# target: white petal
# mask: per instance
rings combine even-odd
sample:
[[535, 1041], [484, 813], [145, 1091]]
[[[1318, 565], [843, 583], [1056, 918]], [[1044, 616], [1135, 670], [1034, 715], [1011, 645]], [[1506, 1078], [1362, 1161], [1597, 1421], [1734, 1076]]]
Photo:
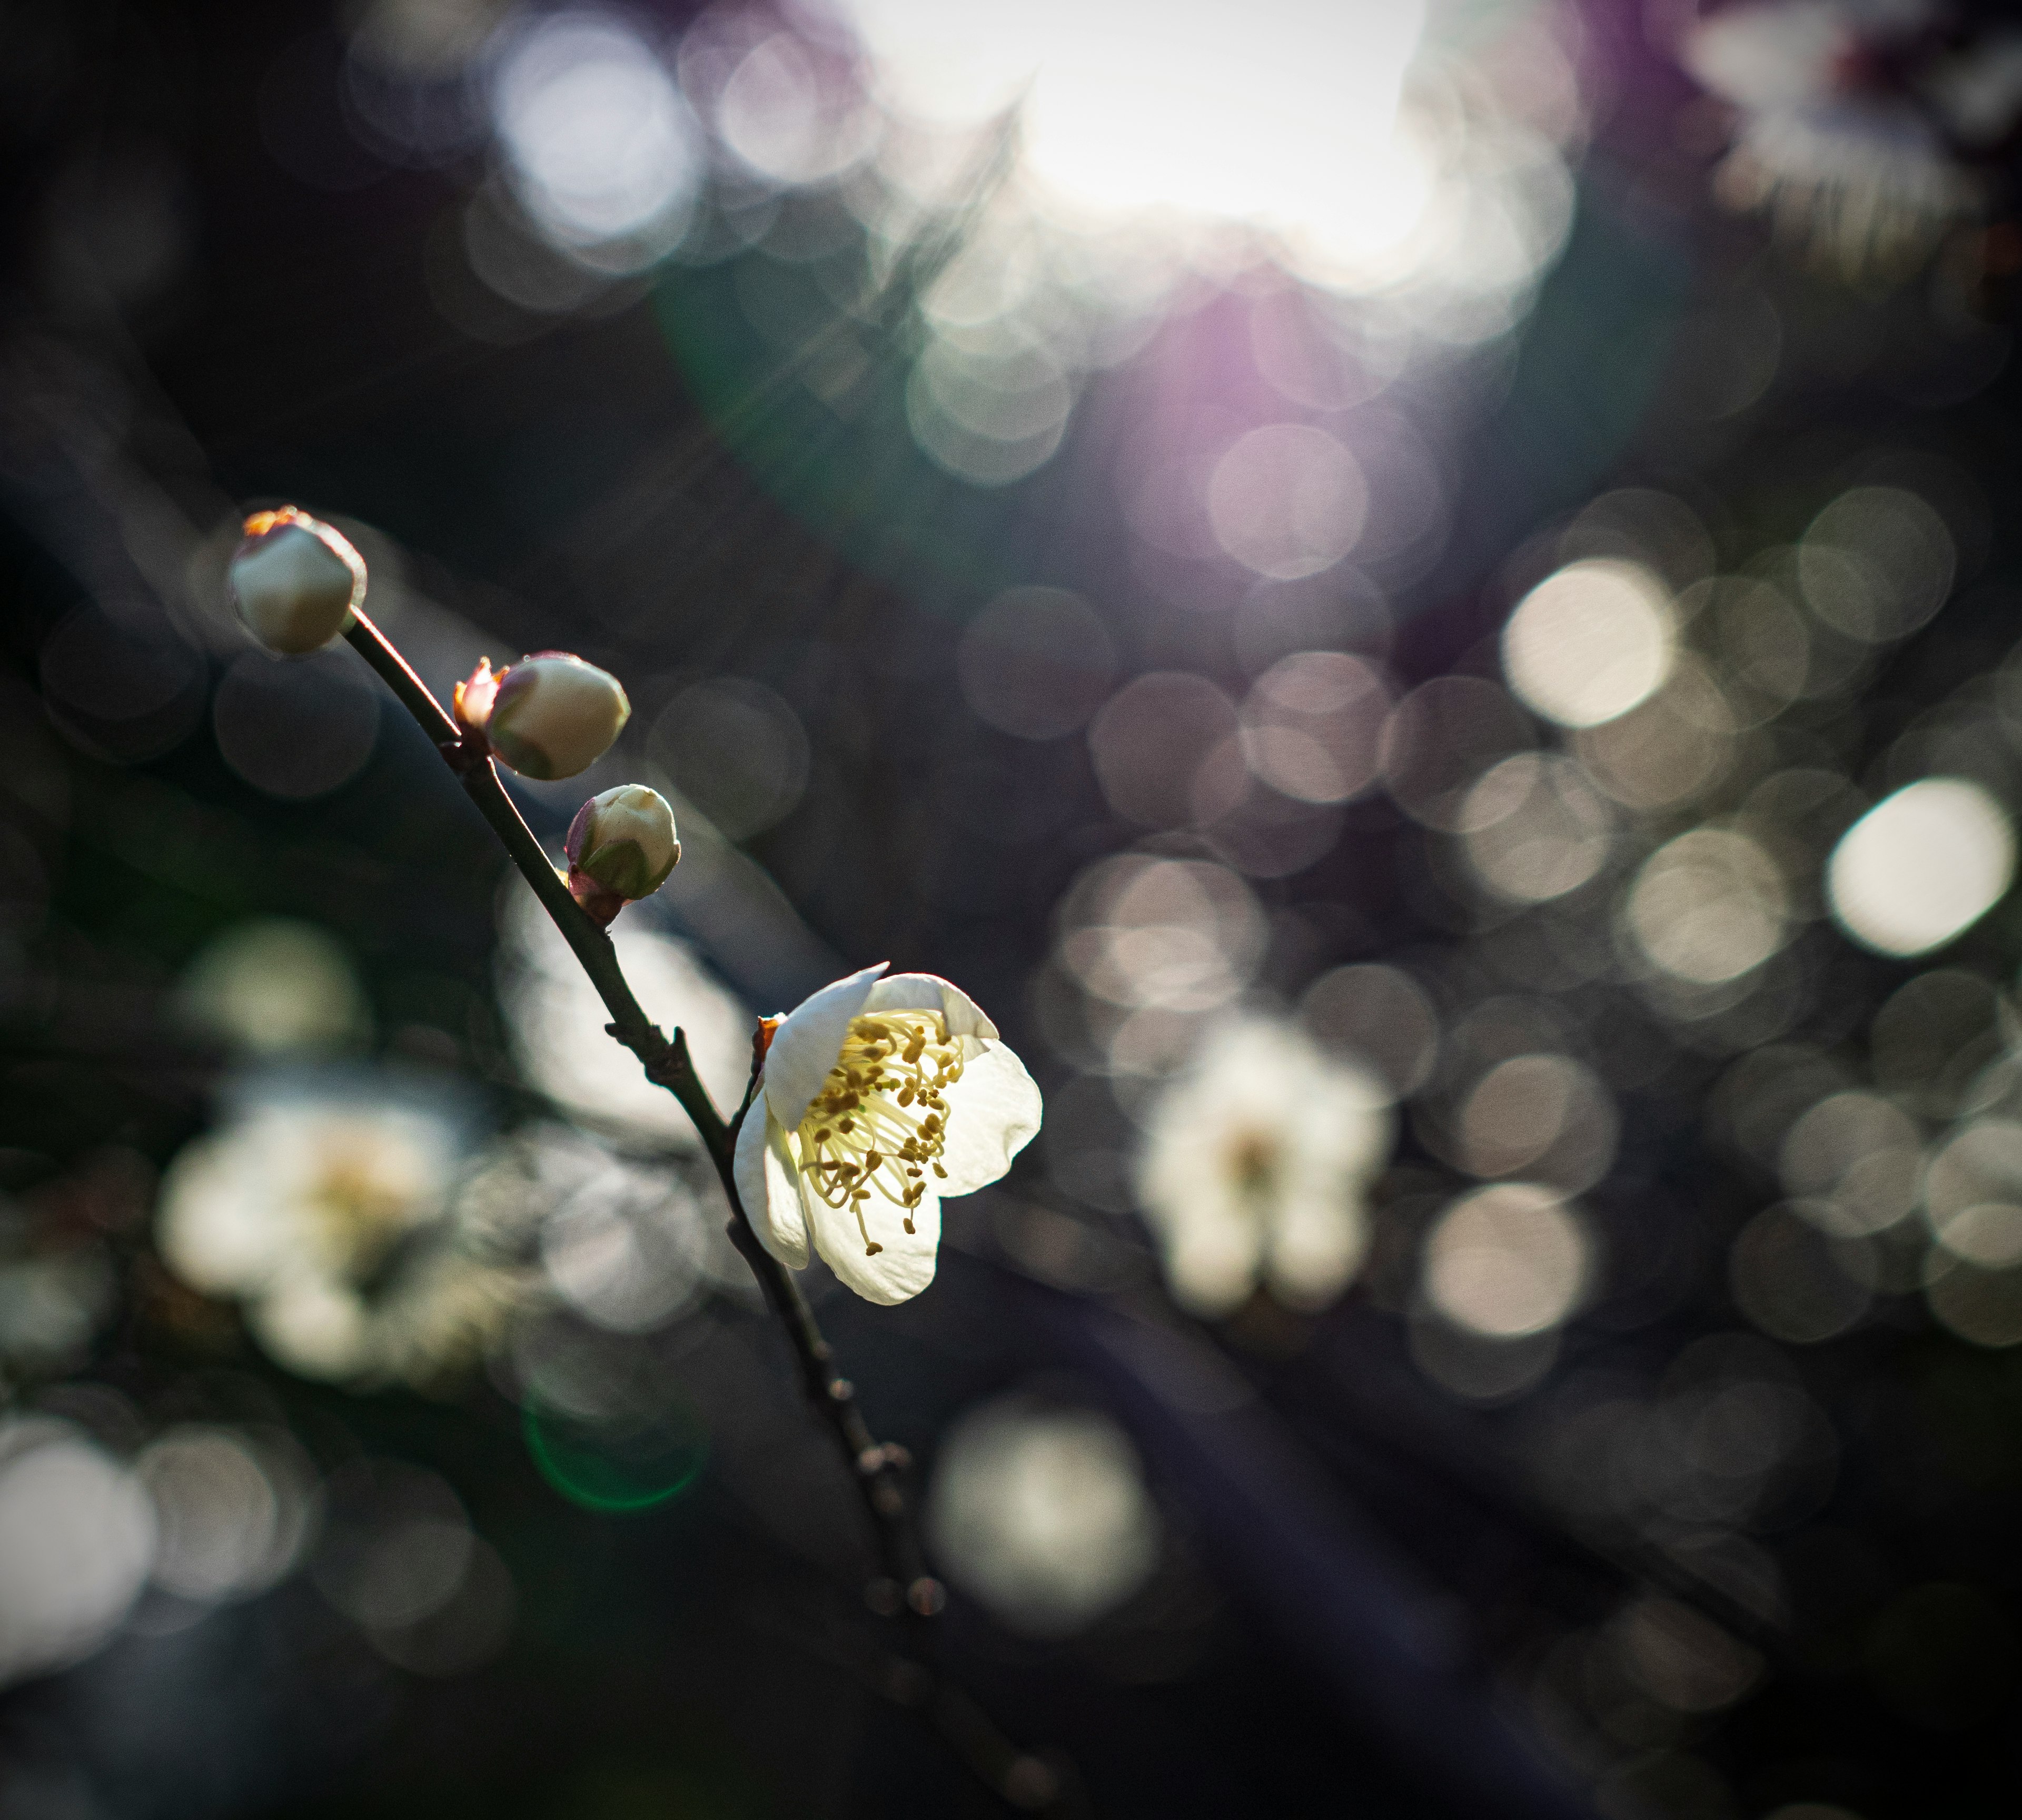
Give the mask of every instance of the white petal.
[[1344, 1192], [1323, 1199], [1294, 1194], [1274, 1210], [1274, 1223], [1269, 1237], [1267, 1273], [1272, 1294], [1287, 1307], [1316, 1312], [1332, 1303], [1352, 1280], [1366, 1252], [1370, 1235], [1360, 1199]]
[[[1197, 1222], [1246, 1221], [1239, 1187], [1228, 1168], [1232, 1133], [1215, 1106], [1186, 1106], [1175, 1098], [1163, 1105], [1137, 1166], [1137, 1185], [1146, 1220], [1156, 1230], [1176, 1229]], [[1182, 1109], [1191, 1115], [1183, 1121], [1172, 1116]]]
[[1246, 1299], [1256, 1282], [1260, 1261], [1258, 1238], [1254, 1222], [1229, 1220], [1191, 1220], [1170, 1229], [1163, 1236], [1162, 1248], [1166, 1275], [1176, 1302], [1195, 1314], [1211, 1317], [1232, 1313]]
[[860, 1012], [875, 981], [889, 963], [882, 962], [821, 989], [790, 1013], [775, 1033], [765, 1063], [764, 1081], [766, 1098], [778, 1121], [790, 1131], [798, 1126], [838, 1058], [852, 1020]]
[[808, 1261], [808, 1232], [801, 1212], [800, 1173], [786, 1145], [786, 1133], [761, 1100], [749, 1108], [738, 1131], [734, 1160], [734, 1173], [739, 1200], [761, 1243], [771, 1255], [791, 1269], [804, 1269]]
[[1395, 1123], [1387, 1093], [1357, 1069], [1332, 1069], [1288, 1105], [1290, 1131], [1307, 1167], [1336, 1171], [1351, 1179], [1378, 1173], [1388, 1160]]
[[268, 1160], [242, 1136], [237, 1138], [210, 1138], [189, 1144], [171, 1166], [163, 1183], [156, 1241], [165, 1260], [184, 1282], [208, 1296], [231, 1296], [254, 1291], [269, 1281], [290, 1256], [293, 1241], [299, 1237], [286, 1209], [286, 1191], [277, 1193], [261, 1165]]
[[372, 1332], [368, 1311], [361, 1299], [346, 1286], [319, 1275], [305, 1273], [286, 1280], [246, 1307], [247, 1324], [263, 1348], [281, 1365], [300, 1375], [327, 1381], [338, 1381], [359, 1374], [373, 1361]]
[[815, 1245], [840, 1281], [864, 1299], [883, 1305], [895, 1305], [919, 1294], [933, 1279], [941, 1222], [939, 1199], [930, 1191], [911, 1214], [915, 1231], [907, 1234], [900, 1209], [874, 1193], [867, 1205], [866, 1219], [872, 1237], [882, 1248], [870, 1255], [856, 1215], [849, 1207], [834, 1208], [809, 1191], [802, 1202], [813, 1224]]
[[863, 1008], [867, 1013], [904, 1010], [925, 1010], [940, 1012], [946, 1018], [951, 1036], [995, 1040], [998, 1029], [962, 989], [940, 977], [922, 974], [900, 974], [881, 980], [872, 988]]
[[949, 1109], [945, 1149], [940, 1160], [947, 1175], [934, 1184], [940, 1194], [951, 1197], [969, 1193], [1003, 1176], [1014, 1157], [1039, 1130], [1044, 1108], [1041, 1093], [1013, 1051], [998, 1041], [965, 1064], [961, 1079], [945, 1092]]

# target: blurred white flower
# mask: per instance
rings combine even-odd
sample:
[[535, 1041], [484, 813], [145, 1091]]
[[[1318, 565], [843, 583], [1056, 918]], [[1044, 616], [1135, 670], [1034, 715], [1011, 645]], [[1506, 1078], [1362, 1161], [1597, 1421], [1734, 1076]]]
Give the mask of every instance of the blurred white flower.
[[179, 1021], [235, 1048], [265, 1055], [344, 1047], [360, 1041], [370, 1029], [370, 1011], [345, 948], [328, 930], [311, 922], [264, 916], [232, 923], [207, 942], [187, 967], [176, 989], [174, 1007]]
[[1942, 119], [1944, 96], [1920, 93], [1928, 75], [1918, 35], [1932, 24], [1930, 7], [1912, 0], [1757, 0], [1714, 13], [1689, 27], [1679, 48], [1682, 64], [1708, 91], [1738, 111], [1733, 144], [1715, 180], [1721, 198], [1739, 209], [1765, 209], [1815, 258], [1851, 276], [1909, 265], [1927, 253], [1953, 223], [1978, 214], [1984, 201], [1981, 182], [1955, 160]]
[[810, 1240], [841, 1281], [868, 1300], [890, 1305], [917, 1296], [933, 1279], [940, 1227], [940, 1198], [970, 1193], [1000, 1178], [1041, 1125], [1042, 1098], [1016, 1055], [999, 1040], [996, 1028], [959, 989], [932, 975], [883, 975], [882, 963], [823, 988], [775, 1026], [765, 1062], [760, 1090], [738, 1132], [735, 1166], [739, 1197], [765, 1248], [790, 1268], [805, 1266]]
[[339, 1381], [397, 1376], [420, 1382], [479, 1354], [504, 1325], [527, 1274], [458, 1246], [448, 1194], [461, 1152], [456, 1124], [424, 1103], [305, 1092], [256, 1101], [217, 1132], [185, 1146], [164, 1179], [156, 1237], [164, 1259], [182, 1281], [205, 1294], [242, 1303], [249, 1330], [276, 1361], [304, 1376]]
[[444, 1247], [430, 1251], [404, 1273], [376, 1307], [370, 1333], [378, 1371], [418, 1386], [453, 1375], [487, 1357], [499, 1342], [516, 1314], [527, 1303], [536, 1279], [532, 1270], [475, 1255], [462, 1248]]
[[[516, 1060], [529, 1082], [588, 1124], [695, 1145], [694, 1127], [673, 1096], [644, 1077], [633, 1055], [611, 1040], [606, 1029], [610, 1014], [566, 941], [536, 897], [514, 879], [499, 904], [501, 992]], [[699, 1075], [718, 1104], [735, 1104], [749, 1077], [753, 1014], [710, 976], [688, 945], [628, 916], [614, 923], [610, 935], [618, 960], [648, 1016], [682, 1027]]]
[[1334, 1299], [1353, 1277], [1368, 1244], [1365, 1186], [1386, 1160], [1391, 1139], [1390, 1094], [1371, 1074], [1325, 1056], [1296, 1028], [1276, 1020], [1254, 1018], [1224, 1025], [1209, 1037], [1192, 1071], [1169, 1086], [1155, 1108], [1139, 1166], [1137, 1186], [1147, 1218], [1160, 1243], [1168, 1281], [1176, 1299], [1195, 1314], [1217, 1317], [1237, 1309], [1261, 1282], [1278, 1301], [1298, 1309], [1319, 1309]]
[[1011, 1398], [965, 1415], [940, 1448], [925, 1515], [936, 1555], [948, 1576], [984, 1603], [1010, 1628], [1035, 1637], [1062, 1638], [1079, 1632], [1137, 1591], [1156, 1566], [1162, 1540], [1159, 1518], [1130, 1438], [1111, 1420], [1091, 1410], [1046, 1410]]

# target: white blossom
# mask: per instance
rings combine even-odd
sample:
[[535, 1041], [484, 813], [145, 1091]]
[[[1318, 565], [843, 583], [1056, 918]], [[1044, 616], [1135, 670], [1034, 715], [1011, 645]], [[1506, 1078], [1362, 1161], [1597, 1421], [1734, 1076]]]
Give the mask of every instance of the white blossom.
[[1924, 255], [1952, 223], [1979, 214], [1984, 200], [1980, 181], [1954, 159], [1941, 127], [1944, 96], [1920, 93], [1915, 73], [1899, 54], [1928, 20], [1928, 9], [1913, 0], [1758, 0], [1711, 13], [1688, 30], [1679, 49], [1684, 68], [1711, 93], [1737, 111], [1733, 144], [1715, 179], [1720, 195], [1735, 207], [1765, 210], [1813, 256], [1850, 274], [1900, 267]]
[[885, 975], [883, 963], [821, 989], [774, 1027], [756, 1096], [738, 1131], [735, 1175], [743, 1204], [766, 1250], [792, 1269], [806, 1266], [810, 1242], [844, 1284], [869, 1300], [891, 1305], [918, 1295], [933, 1280], [940, 1227], [940, 1199], [970, 1193], [1000, 1178], [1041, 1124], [1042, 1098], [1019, 1059], [973, 1001], [951, 983], [929, 974]]
[[1192, 1071], [1169, 1086], [1155, 1107], [1138, 1171], [1138, 1190], [1175, 1298], [1192, 1312], [1213, 1317], [1234, 1311], [1261, 1283], [1283, 1304], [1317, 1310], [1333, 1300], [1353, 1277], [1367, 1246], [1367, 1182], [1386, 1162], [1392, 1135], [1388, 1091], [1363, 1071], [1324, 1056], [1299, 1029], [1277, 1021], [1254, 1017], [1225, 1025], [1209, 1037]]
[[186, 1146], [166, 1175], [158, 1216], [156, 1241], [170, 1270], [195, 1290], [241, 1303], [249, 1332], [276, 1361], [303, 1376], [337, 1381], [401, 1377], [419, 1382], [481, 1352], [517, 1300], [524, 1274], [458, 1248], [450, 1222], [451, 1189], [462, 1149], [453, 1121], [422, 1103], [307, 1092], [257, 1100], [216, 1132]]

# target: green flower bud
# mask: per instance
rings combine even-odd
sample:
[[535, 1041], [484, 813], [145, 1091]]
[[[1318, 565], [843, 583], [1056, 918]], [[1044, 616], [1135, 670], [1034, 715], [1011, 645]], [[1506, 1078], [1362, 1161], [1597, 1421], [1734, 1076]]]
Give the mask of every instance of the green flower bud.
[[644, 785], [626, 784], [603, 792], [583, 804], [571, 824], [564, 846], [570, 864], [569, 886], [578, 903], [600, 922], [608, 924], [625, 903], [649, 896], [660, 887], [680, 859], [681, 851], [670, 806], [659, 793]]

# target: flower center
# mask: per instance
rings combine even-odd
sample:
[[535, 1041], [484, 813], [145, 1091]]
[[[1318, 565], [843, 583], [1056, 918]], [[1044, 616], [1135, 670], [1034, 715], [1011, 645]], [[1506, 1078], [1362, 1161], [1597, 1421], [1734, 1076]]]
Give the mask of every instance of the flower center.
[[1246, 1202], [1260, 1208], [1270, 1197], [1280, 1162], [1278, 1146], [1269, 1138], [1256, 1131], [1243, 1132], [1230, 1146], [1227, 1160], [1239, 1193]]
[[945, 1180], [947, 1173], [940, 1163], [950, 1113], [943, 1095], [963, 1073], [962, 1055], [938, 1012], [907, 1011], [860, 1016], [852, 1021], [838, 1060], [794, 1135], [801, 1169], [828, 1205], [853, 1210], [869, 1256], [883, 1249], [870, 1235], [865, 1214], [873, 1192], [901, 1210], [906, 1232], [914, 1231], [912, 1215], [927, 1190], [927, 1171]]
[[324, 1157], [304, 1199], [325, 1246], [340, 1268], [363, 1274], [369, 1270], [410, 1219], [417, 1194], [416, 1185], [392, 1169], [374, 1168], [376, 1160], [332, 1156]]

